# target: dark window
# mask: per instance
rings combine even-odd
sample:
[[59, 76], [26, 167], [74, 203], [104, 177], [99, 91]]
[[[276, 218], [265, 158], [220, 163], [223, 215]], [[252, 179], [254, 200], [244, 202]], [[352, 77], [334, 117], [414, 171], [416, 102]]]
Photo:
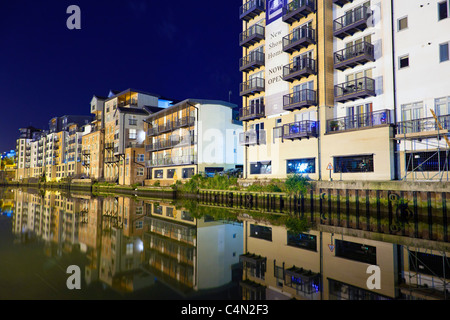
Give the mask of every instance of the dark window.
[[185, 168], [187, 169], [183, 169], [182, 174], [182, 178], [184, 179], [191, 178], [194, 174], [195, 171], [194, 168]]
[[287, 234], [287, 245], [292, 246], [308, 250], [315, 251], [317, 250], [317, 237], [313, 235], [301, 233], [296, 233], [296, 234], [289, 232]]
[[405, 17], [398, 20], [398, 31], [404, 30], [404, 29], [408, 28], [408, 19], [409, 18]]
[[335, 280], [329, 279], [329, 292], [330, 300], [391, 300], [390, 298], [380, 295], [364, 289], [349, 285], [345, 283]]
[[438, 277], [444, 277], [450, 280], [450, 258], [445, 258], [441, 256], [431, 254], [409, 251], [409, 266], [410, 270], [418, 273], [437, 276]]
[[448, 61], [449, 59], [449, 43], [443, 43], [445, 44], [440, 44], [440, 62]]
[[183, 210], [181, 213], [181, 219], [187, 221], [192, 221], [190, 222], [194, 221], [194, 216], [193, 218], [191, 214], [189, 213], [191, 212], [185, 211]]
[[365, 245], [358, 243], [351, 242], [340, 240], [335, 240], [336, 250], [336, 257], [339, 257], [361, 262], [370, 264], [375, 265], [376, 263], [376, 247]]
[[162, 179], [163, 177], [163, 170], [155, 170], [155, 178], [158, 179]]
[[366, 172], [374, 172], [374, 166], [373, 155], [366, 155], [364, 156], [337, 157], [334, 158], [334, 173], [343, 173]]
[[214, 175], [215, 173], [224, 171], [224, 167], [205, 167], [205, 173], [208, 175]]
[[272, 228], [263, 226], [255, 225], [251, 224], [250, 227], [250, 236], [256, 238], [265, 240], [272, 241]]
[[287, 173], [290, 174], [315, 173], [315, 158], [311, 158], [309, 159], [301, 159], [287, 160]]
[[156, 203], [154, 203], [153, 206], [153, 213], [156, 214], [162, 214], [162, 206]]
[[168, 169], [167, 172], [167, 177], [168, 179], [172, 179], [173, 178], [175, 173], [175, 169]]
[[410, 153], [407, 155], [408, 171], [425, 172], [432, 172], [446, 169], [446, 163], [450, 161], [450, 154], [446, 154], [446, 151], [440, 151], [440, 155], [438, 152], [424, 152]]
[[409, 56], [403, 56], [405, 57], [401, 57], [399, 60], [400, 69], [403, 68], [410, 66], [409, 65]]
[[439, 3], [438, 4], [438, 10], [439, 20], [442, 20], [447, 18], [448, 16], [448, 7], [447, 0]]
[[271, 174], [271, 161], [265, 161], [267, 162], [263, 162], [251, 163], [250, 166], [250, 174]]
[[173, 212], [173, 208], [169, 207], [166, 207], [166, 216], [168, 217], [172, 217], [173, 219], [174, 215]]

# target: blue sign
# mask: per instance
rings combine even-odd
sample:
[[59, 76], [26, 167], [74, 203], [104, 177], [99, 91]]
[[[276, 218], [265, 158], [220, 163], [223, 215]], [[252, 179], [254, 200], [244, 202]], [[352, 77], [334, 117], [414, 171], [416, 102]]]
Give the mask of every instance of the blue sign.
[[266, 0], [266, 25], [267, 25], [278, 19], [282, 16], [283, 12], [283, 6], [284, 8], [287, 4], [287, 0]]

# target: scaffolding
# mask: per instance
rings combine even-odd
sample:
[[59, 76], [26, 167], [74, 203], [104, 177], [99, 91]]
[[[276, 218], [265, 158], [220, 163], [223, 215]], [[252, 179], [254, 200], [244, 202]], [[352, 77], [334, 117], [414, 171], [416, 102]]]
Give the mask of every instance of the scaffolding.
[[[449, 281], [450, 275], [446, 274], [446, 270], [450, 268], [449, 260], [448, 260], [446, 251], [440, 251], [432, 253], [432, 251], [427, 249], [420, 252], [407, 246], [406, 246], [408, 265], [407, 274], [408, 272], [408, 281], [404, 280], [405, 282], [399, 286], [401, 292], [411, 297], [428, 300], [445, 300], [450, 299], [450, 279]], [[437, 273], [432, 267], [418, 257], [419, 253], [436, 255], [437, 252], [441, 258], [442, 256], [442, 272]]]
[[[404, 150], [404, 173], [401, 180], [430, 180], [449, 181], [450, 153], [450, 143], [448, 137], [450, 126], [450, 115], [437, 117], [432, 109], [433, 117], [401, 122], [397, 125], [397, 133], [395, 137], [396, 141], [403, 142]], [[446, 141], [446, 145], [441, 143], [442, 139]], [[418, 150], [417, 145], [422, 145]]]

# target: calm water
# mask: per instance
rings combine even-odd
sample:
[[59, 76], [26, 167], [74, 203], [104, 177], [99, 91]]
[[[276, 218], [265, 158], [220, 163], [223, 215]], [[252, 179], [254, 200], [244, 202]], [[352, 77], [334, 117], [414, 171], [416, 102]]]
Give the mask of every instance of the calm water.
[[[450, 273], [449, 247], [448, 243], [325, 225], [310, 225], [304, 231], [293, 230], [285, 215], [206, 205], [193, 201], [171, 201], [159, 199], [147, 199], [117, 195], [99, 196], [83, 193], [67, 193], [26, 189], [0, 190], [0, 299], [194, 299], [232, 300], [277, 299], [351, 300], [370, 299], [449, 299]], [[67, 272], [68, 266], [79, 266], [81, 290], [68, 290], [67, 281], [72, 274]], [[302, 221], [297, 217], [293, 221]]]

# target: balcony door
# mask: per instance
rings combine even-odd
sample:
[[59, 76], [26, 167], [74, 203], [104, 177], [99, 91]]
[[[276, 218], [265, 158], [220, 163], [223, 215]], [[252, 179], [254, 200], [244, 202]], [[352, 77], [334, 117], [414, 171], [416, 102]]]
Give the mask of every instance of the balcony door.
[[310, 65], [311, 58], [312, 60], [313, 58], [313, 50], [310, 50], [310, 51], [303, 54], [301, 54], [297, 56], [292, 59], [293, 63], [293, 66], [291, 72], [295, 72], [303, 69], [308, 66], [312, 67]]
[[373, 104], [371, 103], [360, 105], [347, 107], [347, 116], [345, 125], [347, 129], [369, 126], [371, 125], [372, 121]]
[[311, 93], [312, 92], [308, 90], [314, 90], [314, 81], [310, 81], [294, 86], [293, 89], [293, 99], [292, 103], [296, 103], [309, 100]]
[[405, 133], [420, 132], [420, 119], [423, 118], [423, 102], [418, 102], [416, 103], [409, 104], [405, 105], [402, 105], [402, 120], [404, 123], [405, 121], [403, 130], [405, 130]]

